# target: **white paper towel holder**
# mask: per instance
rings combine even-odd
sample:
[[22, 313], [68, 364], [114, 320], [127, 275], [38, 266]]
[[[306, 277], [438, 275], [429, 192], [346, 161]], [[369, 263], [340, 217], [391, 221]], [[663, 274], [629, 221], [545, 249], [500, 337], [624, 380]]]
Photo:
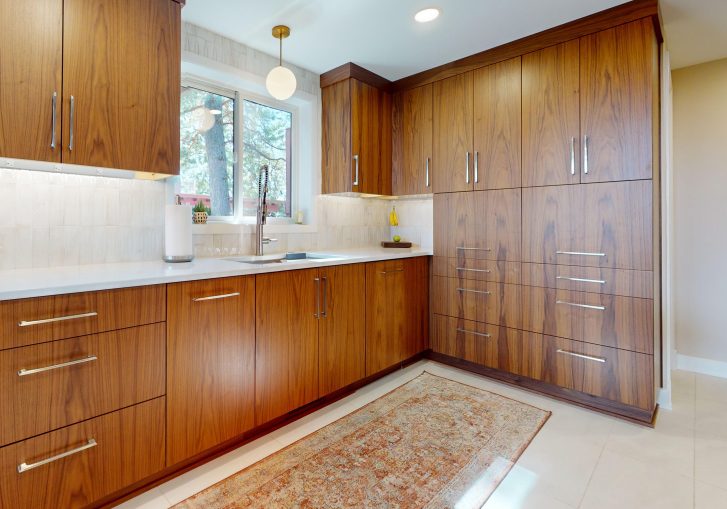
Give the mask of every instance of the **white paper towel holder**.
[[[190, 254], [178, 255], [168, 255], [165, 253], [163, 257], [163, 261], [169, 263], [185, 263], [190, 262], [194, 259], [194, 255], [190, 252]], [[175, 206], [181, 206], [182, 204], [181, 198], [178, 194], [175, 198]], [[165, 236], [169, 235], [169, 231], [165, 231]], [[167, 248], [165, 243], [165, 252]], [[165, 224], [165, 228], [169, 227]], [[189, 234], [191, 238], [191, 231]], [[191, 224], [191, 217], [190, 222]], [[191, 252], [191, 245], [190, 250]]]

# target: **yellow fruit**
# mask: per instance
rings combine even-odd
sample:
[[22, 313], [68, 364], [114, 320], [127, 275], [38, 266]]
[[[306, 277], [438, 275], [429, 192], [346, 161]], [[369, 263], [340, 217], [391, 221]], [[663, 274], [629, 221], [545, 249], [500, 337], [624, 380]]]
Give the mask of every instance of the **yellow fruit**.
[[395, 207], [393, 207], [392, 210], [389, 215], [389, 222], [391, 226], [397, 226], [399, 225], [398, 216]]

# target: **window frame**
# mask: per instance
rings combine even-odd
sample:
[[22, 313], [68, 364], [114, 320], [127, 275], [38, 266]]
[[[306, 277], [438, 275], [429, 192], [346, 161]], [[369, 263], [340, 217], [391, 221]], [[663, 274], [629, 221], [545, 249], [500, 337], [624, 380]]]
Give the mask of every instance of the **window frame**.
[[233, 131], [233, 214], [229, 216], [209, 216], [208, 221], [215, 223], [256, 224], [256, 219], [255, 215], [243, 216], [242, 177], [241, 169], [243, 144], [244, 118], [244, 100], [291, 113], [291, 161], [290, 180], [287, 185], [290, 190], [290, 217], [267, 217], [268, 224], [293, 224], [299, 200], [299, 181], [297, 177], [300, 162], [299, 137], [299, 118], [298, 109], [296, 105], [266, 97], [244, 89], [227, 86], [197, 76], [185, 74], [182, 78], [180, 86], [193, 88], [230, 98], [235, 101], [235, 109]]

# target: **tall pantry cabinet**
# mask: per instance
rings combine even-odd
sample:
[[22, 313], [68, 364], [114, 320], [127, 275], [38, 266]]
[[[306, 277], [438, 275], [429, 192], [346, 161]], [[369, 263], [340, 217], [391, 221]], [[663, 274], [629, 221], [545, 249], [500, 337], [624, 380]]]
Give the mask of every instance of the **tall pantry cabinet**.
[[432, 346], [436, 357], [446, 361], [463, 360], [495, 376], [640, 421], [652, 422], [660, 368], [659, 211], [659, 82], [658, 40], [651, 17], [626, 23], [434, 83], [433, 157], [434, 207], [433, 319]]

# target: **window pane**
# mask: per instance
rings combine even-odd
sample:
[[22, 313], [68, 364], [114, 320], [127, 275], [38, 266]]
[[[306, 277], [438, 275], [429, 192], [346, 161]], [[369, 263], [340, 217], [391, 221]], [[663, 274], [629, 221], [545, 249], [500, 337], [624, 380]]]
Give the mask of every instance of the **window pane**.
[[180, 116], [181, 154], [180, 168], [181, 182], [181, 195], [183, 203], [195, 205], [200, 199], [211, 211], [212, 216], [233, 216], [234, 172], [234, 131], [235, 99], [190, 87], [181, 87], [181, 112]]
[[258, 177], [261, 167], [267, 163], [269, 170], [268, 211], [270, 216], [291, 217], [291, 145], [292, 113], [250, 101], [244, 99], [243, 104], [242, 166], [243, 174], [242, 187], [244, 215], [255, 215], [258, 196]]

